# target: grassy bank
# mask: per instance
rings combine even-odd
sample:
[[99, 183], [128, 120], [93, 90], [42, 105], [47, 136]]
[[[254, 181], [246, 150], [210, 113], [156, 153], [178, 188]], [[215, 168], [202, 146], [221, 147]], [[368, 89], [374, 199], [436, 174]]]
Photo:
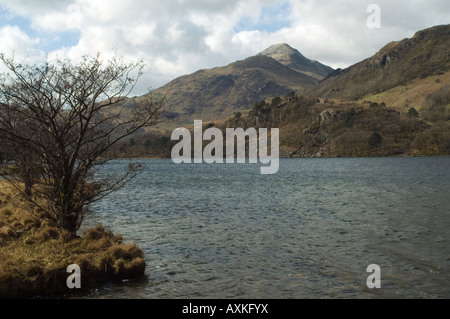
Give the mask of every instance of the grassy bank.
[[81, 237], [74, 238], [68, 233], [55, 227], [52, 223], [42, 218], [38, 209], [34, 209], [24, 202], [14, 189], [4, 181], [0, 181], [0, 298], [27, 298], [35, 296], [47, 296], [52, 297], [75, 293], [79, 293], [80, 289], [68, 289], [66, 281], [70, 274], [66, 272], [67, 266], [74, 264], [80, 265], [81, 271], [81, 292], [106, 282], [110, 281], [135, 278], [143, 275], [145, 270], [145, 263], [142, 250], [134, 244], [123, 244], [121, 236], [115, 235], [100, 225], [85, 231]]

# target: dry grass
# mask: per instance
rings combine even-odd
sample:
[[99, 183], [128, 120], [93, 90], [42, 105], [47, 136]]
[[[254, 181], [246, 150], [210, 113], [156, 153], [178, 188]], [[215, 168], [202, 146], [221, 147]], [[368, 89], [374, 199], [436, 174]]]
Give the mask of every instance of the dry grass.
[[409, 108], [413, 107], [420, 111], [425, 104], [427, 96], [438, 91], [442, 88], [450, 83], [450, 72], [446, 72], [445, 74], [430, 76], [424, 79], [415, 79], [411, 81], [406, 85], [400, 85], [381, 93], [372, 95], [365, 96], [362, 101], [366, 100], [379, 103], [384, 102], [391, 107], [401, 112], [407, 112]]
[[66, 285], [66, 281], [69, 275], [66, 271], [67, 265], [76, 264], [81, 267], [81, 283], [83, 291], [106, 281], [135, 278], [144, 274], [145, 268], [145, 262], [142, 250], [134, 244], [123, 244], [122, 236], [117, 236], [100, 225], [85, 231], [81, 237], [73, 238], [66, 232], [55, 227], [48, 221], [43, 220], [38, 217], [39, 211], [30, 212], [30, 208], [20, 198], [8, 184], [0, 180], [0, 298], [25, 298], [38, 295], [45, 296], [54, 296], [74, 293]]

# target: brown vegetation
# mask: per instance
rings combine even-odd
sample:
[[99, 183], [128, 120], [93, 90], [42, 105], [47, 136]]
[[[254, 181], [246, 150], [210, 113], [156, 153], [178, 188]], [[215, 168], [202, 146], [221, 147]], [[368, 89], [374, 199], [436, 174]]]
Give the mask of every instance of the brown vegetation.
[[311, 76], [289, 67], [267, 56], [259, 55], [235, 62], [223, 67], [204, 70], [200, 70], [192, 74], [180, 77], [154, 91], [155, 96], [170, 91], [167, 102], [167, 111], [162, 117], [169, 121], [174, 121], [179, 125], [191, 124], [196, 118], [205, 121], [212, 121], [230, 116], [237, 111], [246, 110], [257, 101], [277, 95], [283, 95], [293, 90], [302, 91], [306, 88], [310, 88], [317, 84], [316, 74], [310, 72]]
[[251, 111], [230, 118], [218, 126], [223, 129], [227, 127], [255, 127], [280, 128], [280, 144], [282, 149], [281, 153], [286, 157], [345, 157], [378, 156], [423, 155], [450, 155], [450, 125], [446, 120], [435, 123], [428, 123], [422, 118], [422, 114], [415, 116], [395, 110], [383, 103], [344, 101], [329, 99], [324, 100], [310, 97], [298, 96], [293, 93], [281, 98], [277, 97], [256, 103]]
[[450, 70], [450, 64], [448, 46], [450, 38], [450, 25], [441, 25], [417, 32], [413, 38], [391, 43], [388, 44], [372, 57], [343, 70], [338, 70], [329, 75], [327, 79], [311, 90], [310, 94], [323, 97], [357, 100], [371, 94], [377, 94], [399, 86], [405, 86], [415, 79], [423, 79], [433, 76], [443, 75]]
[[[283, 97], [277, 97], [256, 103], [250, 111], [237, 112], [226, 120], [203, 123], [205, 129], [215, 126], [225, 134], [227, 128], [280, 128], [280, 156], [285, 157], [339, 157], [384, 156], [423, 156], [450, 155], [450, 124], [448, 120], [449, 107], [440, 104], [449, 103], [445, 89], [427, 97], [428, 104], [420, 112], [411, 108], [404, 113], [383, 103], [367, 101], [350, 101], [299, 96], [293, 92]], [[122, 152], [127, 155], [117, 157], [145, 157], [148, 153], [155, 157], [170, 157], [171, 148], [178, 141], [171, 141], [169, 133], [157, 135], [154, 133], [135, 137], [132, 143], [121, 146], [129, 152]], [[157, 147], [145, 147], [147, 140], [160, 141]], [[117, 149], [115, 154], [122, 154]]]
[[0, 181], [0, 298], [24, 298], [36, 296], [58, 296], [77, 292], [66, 287], [66, 280], [70, 274], [66, 272], [67, 266], [75, 263], [81, 267], [81, 284], [83, 292], [101, 283], [118, 280], [135, 278], [143, 275], [145, 270], [145, 263], [142, 250], [134, 244], [122, 244], [123, 239], [100, 225], [84, 231], [83, 236], [73, 238], [69, 231], [59, 229], [51, 222], [43, 218], [42, 213], [36, 208], [25, 203], [13, 188], [4, 181]]

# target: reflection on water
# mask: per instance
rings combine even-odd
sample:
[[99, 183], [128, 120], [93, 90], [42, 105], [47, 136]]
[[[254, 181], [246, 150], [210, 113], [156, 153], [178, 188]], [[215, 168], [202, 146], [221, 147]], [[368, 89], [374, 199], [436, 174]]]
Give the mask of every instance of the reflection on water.
[[[96, 213], [86, 221], [86, 227], [99, 222], [124, 235], [125, 239], [136, 242], [144, 251], [147, 263], [146, 279], [107, 286], [93, 292], [89, 297], [102, 298], [450, 298], [450, 264], [450, 195], [450, 158], [364, 158], [360, 159], [281, 159], [278, 175], [259, 175], [259, 165], [175, 165], [169, 160], [146, 160], [147, 170], [123, 189], [91, 207]], [[382, 288], [371, 290], [366, 287], [367, 267], [370, 263], [381, 266]], [[123, 171], [129, 161], [119, 161], [108, 164], [107, 172]]]

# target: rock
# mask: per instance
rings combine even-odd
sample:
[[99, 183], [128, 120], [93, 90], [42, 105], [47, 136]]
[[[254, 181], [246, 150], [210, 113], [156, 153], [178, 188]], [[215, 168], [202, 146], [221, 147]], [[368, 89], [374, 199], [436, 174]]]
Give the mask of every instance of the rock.
[[336, 119], [337, 121], [337, 112], [334, 110], [323, 110], [325, 111], [321, 112], [318, 118], [319, 123], [321, 128], [331, 125]]
[[319, 131], [319, 132], [315, 137], [314, 139], [316, 143], [320, 145], [325, 143], [327, 141], [327, 137], [326, 133], [322, 132], [324, 131]]

